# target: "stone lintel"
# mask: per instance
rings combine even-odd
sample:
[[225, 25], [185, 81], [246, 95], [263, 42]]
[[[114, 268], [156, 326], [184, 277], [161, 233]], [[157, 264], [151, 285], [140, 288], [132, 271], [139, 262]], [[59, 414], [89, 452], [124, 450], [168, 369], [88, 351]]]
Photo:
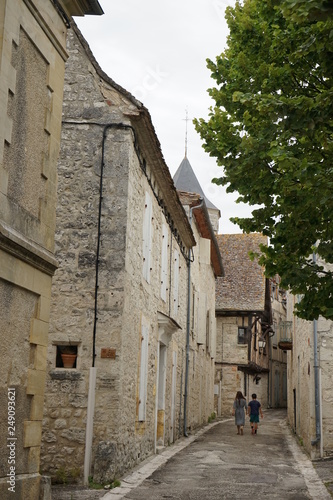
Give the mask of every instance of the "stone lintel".
[[158, 319], [159, 337], [159, 341], [163, 344], [167, 346], [168, 346], [173, 334], [179, 329], [181, 329], [180, 325], [174, 320], [170, 317], [161, 312], [158, 312]]

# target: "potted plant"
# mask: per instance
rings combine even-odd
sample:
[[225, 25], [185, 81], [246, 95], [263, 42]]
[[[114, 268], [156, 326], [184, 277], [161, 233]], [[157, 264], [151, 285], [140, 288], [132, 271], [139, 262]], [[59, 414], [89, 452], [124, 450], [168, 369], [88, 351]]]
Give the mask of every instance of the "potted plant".
[[64, 368], [73, 368], [76, 360], [77, 354], [77, 346], [66, 345], [60, 347], [60, 352]]

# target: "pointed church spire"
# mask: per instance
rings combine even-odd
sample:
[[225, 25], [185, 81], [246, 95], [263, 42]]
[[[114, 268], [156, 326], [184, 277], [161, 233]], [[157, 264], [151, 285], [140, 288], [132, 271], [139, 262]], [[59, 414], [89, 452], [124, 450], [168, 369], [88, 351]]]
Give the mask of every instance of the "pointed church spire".
[[205, 204], [207, 208], [211, 221], [215, 233], [219, 232], [218, 231], [219, 219], [221, 215], [219, 210], [205, 195], [199, 182], [189, 161], [187, 157], [185, 156], [173, 177], [174, 184], [178, 192], [179, 191], [183, 191], [189, 193], [195, 193], [201, 196], [205, 200]]
[[176, 189], [179, 190], [198, 194], [204, 198], [207, 208], [211, 208], [219, 210], [205, 195], [199, 182], [189, 161], [186, 156], [182, 161], [175, 174], [173, 178]]

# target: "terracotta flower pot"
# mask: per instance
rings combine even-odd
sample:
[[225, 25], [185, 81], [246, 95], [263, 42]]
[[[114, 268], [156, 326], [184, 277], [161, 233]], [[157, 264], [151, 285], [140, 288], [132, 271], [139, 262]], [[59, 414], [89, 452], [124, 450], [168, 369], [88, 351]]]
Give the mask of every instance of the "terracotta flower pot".
[[77, 355], [75, 354], [67, 354], [61, 353], [61, 356], [64, 368], [73, 368], [74, 366]]

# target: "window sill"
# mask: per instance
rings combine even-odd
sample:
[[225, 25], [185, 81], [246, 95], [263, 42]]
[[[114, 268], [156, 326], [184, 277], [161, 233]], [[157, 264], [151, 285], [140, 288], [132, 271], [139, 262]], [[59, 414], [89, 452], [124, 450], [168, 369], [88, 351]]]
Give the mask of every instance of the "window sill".
[[83, 378], [83, 374], [81, 372], [74, 368], [59, 368], [52, 369], [49, 373], [52, 380], [66, 380], [75, 381], [79, 380]]

